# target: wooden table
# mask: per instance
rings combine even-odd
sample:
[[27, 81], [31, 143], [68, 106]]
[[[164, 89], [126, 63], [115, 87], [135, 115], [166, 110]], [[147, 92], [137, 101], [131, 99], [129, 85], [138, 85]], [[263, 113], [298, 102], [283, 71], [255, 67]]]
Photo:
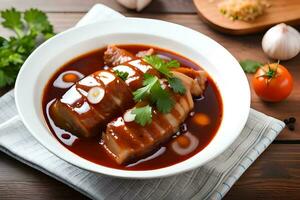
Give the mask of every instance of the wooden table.
[[[267, 150], [255, 162], [236, 183], [226, 196], [225, 199], [287, 199], [300, 199], [300, 90], [300, 55], [287, 62], [281, 62], [286, 66], [294, 76], [295, 86], [291, 96], [284, 102], [274, 104], [264, 103], [252, 92], [252, 108], [253, 108], [279, 119], [283, 119], [290, 116], [295, 116], [299, 121], [294, 132], [285, 129]], [[55, 28], [56, 32], [62, 31], [71, 27], [96, 3], [102, 3], [115, 9], [127, 16], [131, 16], [160, 19], [180, 24], [201, 32], [209, 36], [221, 44], [226, 48], [239, 60], [248, 58], [265, 62], [269, 61], [262, 51], [261, 46], [262, 33], [248, 36], [235, 36], [225, 35], [215, 31], [202, 22], [197, 15], [192, 0], [154, 0], [150, 6], [140, 13], [126, 10], [112, 0], [53, 0], [49, 1], [27, 0], [1, 0], [0, 5], [0, 10], [12, 7], [23, 10], [28, 8], [35, 7], [47, 12], [49, 17]], [[3, 153], [0, 153], [0, 199], [86, 199], [82, 195], [61, 183], [9, 157]], [[0, 35], [8, 35], [9, 33], [0, 28]], [[6, 90], [1, 90], [2, 95]], [[247, 77], [251, 80], [251, 74]]]

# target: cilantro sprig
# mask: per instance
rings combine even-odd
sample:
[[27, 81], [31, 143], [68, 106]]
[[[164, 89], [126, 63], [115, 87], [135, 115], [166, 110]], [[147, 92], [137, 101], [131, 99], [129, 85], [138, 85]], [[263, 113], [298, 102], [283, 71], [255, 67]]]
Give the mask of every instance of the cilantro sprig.
[[151, 123], [152, 121], [152, 107], [148, 105], [145, 105], [147, 106], [135, 108], [131, 113], [136, 115], [135, 118], [135, 122], [143, 126], [144, 126]]
[[22, 13], [18, 11], [14, 8], [6, 10], [0, 12], [3, 27], [12, 30], [15, 34], [15, 36], [12, 36], [7, 39], [0, 36], [0, 87], [4, 87], [9, 85], [13, 85], [20, 69], [22, 65], [35, 48], [43, 41], [53, 36], [54, 34], [53, 30], [53, 26], [49, 22], [45, 13], [39, 10], [35, 9], [30, 9]]
[[[155, 106], [159, 112], [164, 113], [169, 113], [173, 107], [175, 103], [170, 94], [169, 91], [163, 88], [158, 77], [150, 74], [145, 73], [144, 76], [143, 87], [140, 88], [133, 92], [134, 99], [136, 102], [145, 101], [150, 103], [144, 107], [136, 108], [132, 111], [135, 115], [136, 114], [135, 118], [135, 122], [143, 126], [152, 122], [152, 106]], [[175, 68], [180, 67], [180, 63], [176, 60], [166, 61], [155, 55], [143, 56], [143, 60], [149, 64], [166, 78], [169, 85], [175, 93], [184, 94], [186, 91], [186, 89], [182, 83], [181, 80], [174, 76], [172, 72], [171, 73], [171, 68]]]
[[158, 77], [145, 73], [144, 76], [143, 87], [142, 87], [137, 90], [133, 92], [134, 98], [136, 102], [143, 100], [150, 100], [151, 103], [157, 107], [158, 111], [162, 112], [163, 113], [169, 113], [172, 108], [174, 104], [174, 102], [169, 93], [169, 92], [161, 87]]
[[180, 63], [176, 60], [165, 61], [156, 55], [150, 55], [143, 57], [143, 60], [149, 64], [166, 77], [170, 85], [174, 92], [178, 93], [183, 94], [187, 91], [186, 90], [181, 81], [181, 80], [173, 76], [173, 74], [170, 70], [172, 69], [170, 68], [176, 68], [180, 67]]

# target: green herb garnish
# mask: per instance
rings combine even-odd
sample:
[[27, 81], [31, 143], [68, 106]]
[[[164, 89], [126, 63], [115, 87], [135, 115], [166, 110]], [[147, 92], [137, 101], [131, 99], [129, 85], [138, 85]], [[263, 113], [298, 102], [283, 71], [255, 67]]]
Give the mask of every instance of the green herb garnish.
[[176, 60], [172, 60], [167, 62], [162, 59], [156, 55], [149, 55], [144, 57], [143, 56], [143, 60], [149, 64], [153, 67], [158, 71], [167, 77], [167, 78], [172, 77], [172, 74], [169, 68], [176, 68], [180, 67], [180, 63]]
[[[157, 110], [162, 113], [169, 113], [173, 107], [175, 102], [171, 97], [170, 93], [166, 89], [162, 87], [160, 81], [158, 77], [150, 74], [145, 73], [144, 76], [143, 86], [137, 90], [133, 92], [135, 102], [144, 101], [150, 102], [151, 105], [148, 105], [138, 110], [140, 112], [134, 111], [140, 114], [135, 116], [135, 122], [143, 126], [148, 123], [151, 123], [152, 117], [152, 109], [150, 111], [149, 107], [152, 108], [151, 106], [156, 106]], [[186, 89], [182, 83], [182, 81], [176, 77], [174, 77], [170, 69], [180, 67], [180, 63], [176, 60], [166, 61], [155, 55], [150, 55], [143, 57], [143, 60], [149, 64], [155, 69], [159, 72], [164, 75], [173, 91], [176, 93], [183, 94], [186, 92]], [[143, 116], [141, 112], [147, 112]]]
[[143, 126], [144, 126], [151, 123], [152, 121], [152, 107], [148, 105], [147, 105], [143, 107], [135, 108], [132, 110], [132, 114], [133, 114], [137, 115], [135, 117], [135, 122]]
[[177, 93], [184, 94], [186, 91], [185, 87], [183, 85], [181, 80], [173, 76], [172, 71], [171, 73], [170, 68], [176, 68], [180, 67], [180, 63], [176, 60], [172, 60], [167, 62], [155, 55], [148, 55], [150, 56], [146, 56], [143, 58], [145, 62], [146, 62], [156, 69], [158, 71], [164, 75], [165, 75], [171, 87], [175, 93]]
[[122, 71], [116, 70], [114, 70], [114, 73], [124, 81], [128, 78], [129, 74], [130, 73]]
[[244, 71], [244, 72], [249, 73], [255, 73], [259, 67], [261, 67], [263, 64], [259, 62], [251, 60], [244, 60], [239, 62]]
[[143, 87], [139, 88], [139, 89], [133, 92], [134, 98], [136, 102], [144, 100], [150, 100], [152, 104], [154, 104], [160, 112], [165, 113], [166, 113], [170, 112], [174, 104], [174, 102], [169, 93], [161, 87], [158, 77], [145, 73], [144, 76]]
[[182, 82], [179, 78], [175, 77], [170, 77], [172, 78], [168, 78], [168, 83], [169, 81], [170, 86], [173, 90], [173, 91], [182, 95], [185, 94], [186, 90], [186, 89], [182, 83]]
[[11, 36], [8, 40], [0, 36], [0, 87], [2, 87], [14, 84], [15, 80], [20, 69], [22, 65], [35, 48], [43, 41], [53, 36], [54, 34], [52, 25], [49, 22], [45, 13], [36, 9], [31, 9], [26, 11], [22, 13], [13, 8], [12, 9], [1, 11], [0, 14], [3, 20], [2, 23], [3, 27], [12, 30], [17, 36]]

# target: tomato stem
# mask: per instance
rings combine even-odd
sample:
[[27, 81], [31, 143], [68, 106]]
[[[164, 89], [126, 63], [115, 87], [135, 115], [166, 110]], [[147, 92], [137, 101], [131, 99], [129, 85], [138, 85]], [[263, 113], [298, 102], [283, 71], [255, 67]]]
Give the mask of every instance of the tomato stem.
[[268, 65], [268, 69], [267, 70], [263, 69], [264, 73], [265, 74], [255, 77], [258, 78], [262, 77], [266, 78], [267, 84], [269, 84], [273, 78], [279, 77], [278, 76], [277, 72], [279, 64], [280, 61], [278, 60], [277, 64], [275, 68], [276, 69], [272, 69], [270, 65], [271, 64], [266, 64]]

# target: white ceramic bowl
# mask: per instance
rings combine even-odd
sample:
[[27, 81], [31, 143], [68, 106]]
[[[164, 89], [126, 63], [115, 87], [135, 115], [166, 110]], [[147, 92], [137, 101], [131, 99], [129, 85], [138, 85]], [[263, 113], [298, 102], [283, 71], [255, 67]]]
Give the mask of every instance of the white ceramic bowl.
[[[72, 164], [86, 170], [118, 177], [131, 178], [150, 178], [167, 176], [183, 172], [199, 167], [219, 155], [236, 139], [246, 122], [249, 113], [250, 105], [250, 92], [248, 83], [244, 73], [235, 58], [223, 47], [208, 37], [202, 34], [185, 27], [171, 23], [157, 20], [130, 18], [124, 18], [110, 21], [101, 22], [71, 29], [57, 35], [46, 42], [36, 49], [25, 62], [19, 74], [16, 82], [15, 93], [17, 107], [22, 120], [33, 136], [50, 151], [59, 157]], [[207, 147], [192, 157], [180, 163], [164, 168], [153, 170], [137, 171], [133, 171], [114, 169], [93, 163], [80, 157], [68, 150], [56, 140], [48, 128], [43, 115], [42, 108], [42, 101], [43, 91], [50, 77], [64, 64], [70, 60], [78, 56], [96, 49], [106, 46], [108, 44], [143, 44], [156, 46], [174, 51], [196, 62], [206, 70], [216, 83], [220, 91], [223, 102], [223, 119], [216, 135]]]

